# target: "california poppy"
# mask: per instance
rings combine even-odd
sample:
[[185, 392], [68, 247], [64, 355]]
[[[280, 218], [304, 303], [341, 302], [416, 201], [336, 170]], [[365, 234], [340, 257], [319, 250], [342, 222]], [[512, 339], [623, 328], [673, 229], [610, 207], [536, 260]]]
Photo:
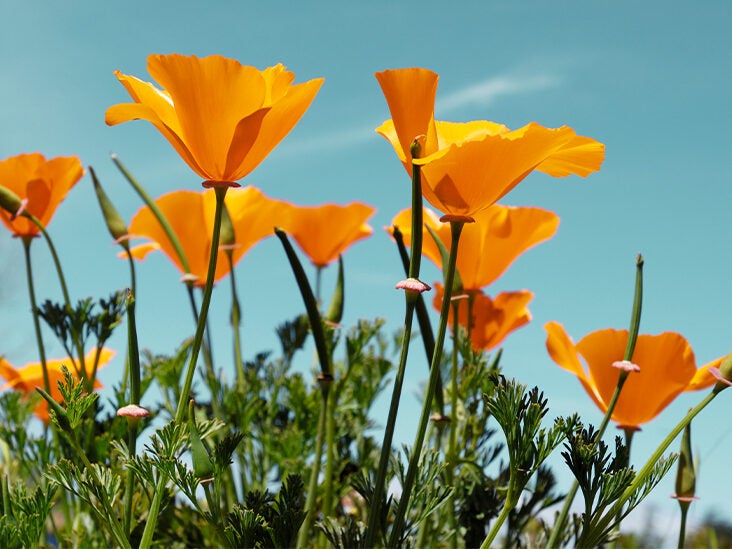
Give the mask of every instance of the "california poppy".
[[[133, 217], [129, 225], [130, 236], [149, 238], [150, 242], [134, 246], [131, 250], [134, 258], [142, 260], [152, 251], [161, 250], [184, 275], [189, 274], [195, 276], [194, 286], [205, 286], [211, 247], [211, 237], [214, 219], [216, 197], [212, 190], [201, 192], [180, 190], [163, 195], [154, 201], [168, 221], [181, 244], [191, 271], [187, 274], [179, 257], [157, 219], [147, 206], [142, 207]], [[280, 224], [280, 217], [286, 215], [286, 205], [280, 201], [268, 198], [256, 187], [248, 186], [242, 189], [235, 189], [228, 192], [224, 200], [235, 232], [235, 242], [232, 254], [232, 264], [236, 264], [254, 245], [264, 238], [273, 235], [274, 226]], [[219, 250], [215, 274], [215, 282], [229, 273], [230, 268], [223, 251]]]
[[202, 58], [172, 54], [148, 56], [147, 70], [163, 89], [134, 77], [114, 72], [135, 102], [111, 106], [107, 111], [105, 119], [109, 126], [135, 119], [148, 120], [162, 133], [192, 170], [205, 180], [206, 185], [235, 186], [234, 182], [248, 175], [293, 128], [310, 105], [323, 82], [322, 78], [294, 85], [294, 74], [280, 64], [261, 71], [254, 67], [241, 65], [238, 61], [217, 55]]
[[[641, 370], [628, 375], [611, 418], [622, 428], [635, 429], [654, 418], [682, 392], [698, 390], [711, 386], [717, 381], [709, 371], [709, 367], [719, 367], [724, 357], [719, 358], [697, 370], [694, 354], [686, 339], [674, 332], [665, 332], [658, 335], [639, 335], [632, 360]], [[544, 325], [548, 335], [546, 343], [549, 354], [558, 365], [576, 375], [587, 392], [600, 409], [605, 412], [617, 385], [619, 371], [611, 365], [623, 358], [628, 336], [628, 330], [605, 329], [590, 333], [575, 344], [558, 322], [550, 322]]]
[[317, 206], [305, 206], [289, 205], [288, 212], [282, 227], [293, 238], [315, 266], [322, 268], [338, 258], [347, 248], [357, 241], [373, 234], [373, 228], [366, 222], [375, 212], [375, 208], [360, 202], [353, 202], [346, 205], [339, 205], [330, 203]]
[[[458, 301], [458, 324], [469, 331], [473, 349], [488, 350], [498, 347], [510, 333], [524, 326], [530, 322], [532, 317], [527, 304], [533, 299], [534, 294], [527, 290], [508, 292], [503, 292], [492, 298], [479, 290], [467, 292], [461, 296], [454, 296], [453, 299]], [[441, 283], [435, 283], [436, 292], [433, 301], [433, 306], [439, 311], [441, 307], [445, 289]], [[451, 306], [448, 322], [454, 331], [455, 323], [454, 313]], [[470, 325], [468, 321], [468, 314], [470, 310]]]
[[[80, 180], [84, 173], [80, 160], [76, 157], [58, 157], [47, 160], [41, 153], [30, 153], [14, 156], [0, 161], [0, 184], [14, 192], [21, 200], [26, 201], [24, 209], [35, 217], [45, 226], [51, 221], [57, 207], [64, 199], [72, 187]], [[37, 236], [41, 230], [28, 218], [19, 215], [11, 221], [12, 214], [0, 208], [0, 219], [15, 236]]]
[[[42, 366], [40, 362], [29, 363], [17, 369], [5, 359], [0, 357], [0, 375], [8, 381], [1, 389], [6, 389], [10, 388], [27, 394], [34, 393], [36, 387], [44, 388], [44, 380]], [[62, 402], [62, 396], [57, 383], [63, 380], [62, 366], [66, 366], [73, 375], [74, 369], [68, 357], [66, 359], [51, 359], [46, 361], [50, 386], [50, 395], [58, 401]], [[99, 355], [98, 369], [106, 366], [115, 355], [116, 351], [106, 348], [102, 348]], [[49, 421], [48, 406], [46, 401], [41, 398], [34, 413], [45, 422]], [[86, 354], [84, 362], [89, 370], [96, 357], [97, 349], [95, 348]], [[101, 388], [102, 384], [95, 378], [94, 387]]]
[[[573, 174], [585, 176], [599, 169], [604, 157], [604, 145], [590, 138], [576, 135], [575, 131], [566, 126], [555, 129], [546, 128], [533, 122], [519, 129], [512, 131], [502, 124], [486, 121], [475, 121], [464, 123], [439, 122], [434, 120], [434, 104], [438, 75], [425, 69], [409, 68], [376, 73], [393, 117], [377, 128], [377, 132], [390, 141], [401, 161], [410, 173], [412, 160], [422, 167], [422, 191], [425, 199], [452, 219], [472, 222], [476, 213], [499, 200], [535, 169], [557, 177]], [[412, 159], [409, 148], [416, 138], [422, 146], [419, 158]]]
[[[460, 247], [465, 252], [458, 254], [456, 267], [462, 283], [462, 289], [466, 291], [479, 290], [497, 280], [519, 256], [532, 247], [552, 237], [555, 233], [559, 224], [559, 217], [550, 211], [534, 207], [513, 207], [495, 204], [475, 215], [476, 223], [466, 224], [462, 229]], [[425, 207], [423, 211], [424, 229], [422, 253], [436, 264], [439, 268], [443, 268], [440, 250], [426, 227], [430, 227], [449, 252], [451, 245], [451, 232], [449, 224], [441, 223], [436, 213], [430, 209]], [[392, 227], [386, 228], [391, 232], [396, 225], [403, 234], [405, 243], [409, 245], [411, 238], [411, 207], [399, 212], [392, 221]]]

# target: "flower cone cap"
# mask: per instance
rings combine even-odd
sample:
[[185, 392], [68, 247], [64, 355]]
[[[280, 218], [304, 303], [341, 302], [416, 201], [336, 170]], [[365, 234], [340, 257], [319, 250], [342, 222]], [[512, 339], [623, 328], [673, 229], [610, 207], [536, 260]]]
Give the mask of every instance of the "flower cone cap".
[[106, 124], [113, 125], [136, 119], [148, 120], [162, 133], [192, 170], [205, 180], [216, 182], [235, 182], [250, 173], [293, 128], [308, 108], [322, 84], [323, 78], [293, 85], [294, 75], [279, 64], [261, 71], [254, 67], [241, 65], [238, 61], [217, 55], [202, 58], [171, 54], [148, 56], [148, 72], [163, 89], [134, 77], [114, 72], [135, 102], [111, 106], [106, 113]]
[[[30, 153], [14, 156], [0, 161], [0, 184], [14, 192], [22, 200], [28, 200], [24, 209], [34, 216], [46, 227], [51, 220], [56, 209], [74, 185], [80, 180], [84, 173], [80, 160], [76, 157], [58, 157], [47, 160], [41, 153]], [[11, 214], [0, 208], [0, 219], [15, 236], [37, 236], [41, 230], [29, 219], [20, 215], [11, 221]]]
[[[708, 371], [710, 367], [720, 365], [723, 356], [697, 370], [693, 352], [687, 341], [678, 333], [667, 332], [657, 335], [639, 334], [632, 361], [640, 367], [640, 372], [630, 374], [625, 382], [612, 417], [621, 427], [636, 428], [654, 418], [682, 392], [702, 389], [712, 385], [717, 381]], [[618, 381], [619, 371], [611, 364], [623, 358], [628, 337], [628, 330], [603, 329], [589, 334], [575, 344], [558, 322], [549, 322], [545, 326], [548, 335], [546, 345], [551, 358], [560, 366], [576, 375], [585, 389], [603, 413], [606, 411]]]

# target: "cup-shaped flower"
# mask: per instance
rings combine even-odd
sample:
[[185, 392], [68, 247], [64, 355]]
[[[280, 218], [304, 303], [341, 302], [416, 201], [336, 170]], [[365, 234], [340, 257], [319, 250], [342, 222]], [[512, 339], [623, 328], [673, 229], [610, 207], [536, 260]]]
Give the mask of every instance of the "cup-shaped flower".
[[147, 69], [151, 76], [163, 89], [135, 77], [114, 72], [135, 102], [111, 106], [106, 113], [106, 124], [113, 125], [135, 119], [148, 120], [162, 133], [192, 170], [205, 180], [208, 185], [231, 185], [252, 171], [292, 129], [308, 108], [322, 84], [323, 78], [293, 85], [294, 74], [280, 64], [261, 71], [254, 67], [241, 65], [238, 61], [217, 55], [201, 58], [170, 53], [170, 55], [149, 55]]
[[[642, 334], [638, 336], [632, 362], [640, 367], [640, 372], [630, 372], [624, 384], [611, 419], [623, 428], [635, 429], [653, 419], [682, 392], [698, 390], [714, 385], [716, 380], [709, 371], [709, 367], [717, 367], [723, 359], [723, 356], [697, 369], [693, 351], [684, 337], [674, 332], [666, 332], [656, 335]], [[623, 357], [628, 337], [628, 330], [604, 329], [590, 333], [575, 344], [567, 334], [562, 325], [556, 322], [550, 322], [544, 325], [548, 335], [546, 343], [549, 354], [558, 365], [576, 375], [582, 385], [601, 411], [605, 413], [617, 385], [619, 372], [612, 364]]]
[[[1, 389], [11, 388], [26, 394], [36, 394], [35, 387], [44, 388], [44, 380], [41, 362], [32, 362], [18, 368], [15, 367], [4, 358], [0, 358], [0, 377], [4, 378], [7, 382]], [[57, 384], [64, 379], [62, 366], [66, 366], [71, 373], [75, 374], [71, 361], [67, 359], [50, 359], [46, 361], [50, 386], [50, 394], [57, 402], [62, 402], [62, 396]], [[99, 354], [98, 369], [106, 366], [115, 355], [116, 351], [106, 348], [102, 348]], [[47, 402], [41, 399], [34, 411], [35, 415], [47, 423], [49, 421], [48, 406]], [[91, 369], [97, 354], [97, 349], [95, 348], [85, 355], [85, 364], [87, 368], [87, 378], [91, 373]], [[94, 387], [101, 388], [102, 384], [95, 378]]]
[[[573, 174], [585, 176], [599, 169], [604, 157], [604, 145], [590, 138], [579, 136], [568, 126], [552, 129], [532, 122], [522, 128], [512, 131], [502, 124], [486, 121], [474, 121], [466, 123], [439, 122], [434, 120], [434, 105], [438, 75], [425, 69], [412, 68], [380, 72], [376, 76], [386, 97], [392, 117], [378, 128], [377, 132], [389, 140], [409, 173], [412, 161], [422, 167], [422, 191], [426, 200], [453, 220], [471, 221], [474, 215], [499, 200], [535, 169], [556, 177]], [[410, 147], [415, 139], [421, 143], [421, 153], [417, 159], [411, 158]]]
[[321, 268], [332, 262], [354, 243], [373, 234], [373, 228], [366, 222], [375, 212], [374, 208], [360, 202], [353, 202], [345, 205], [341, 205], [329, 203], [318, 206], [301, 206], [289, 204], [287, 215], [281, 226], [295, 241], [316, 267]]
[[[84, 170], [80, 161], [76, 156], [47, 159], [40, 153], [29, 153], [14, 156], [0, 161], [0, 185], [14, 192], [24, 203], [24, 210], [33, 215], [45, 226], [51, 221], [56, 209], [71, 189], [84, 175]], [[18, 216], [12, 219], [14, 213], [0, 209], [0, 218], [7, 228], [16, 236], [37, 236], [41, 230], [29, 219], [23, 216]]]
[[[149, 242], [131, 247], [134, 259], [143, 260], [151, 251], [161, 250], [181, 272], [187, 280], [192, 280], [195, 286], [204, 286], [206, 281], [216, 203], [214, 190], [200, 192], [181, 190], [168, 193], [156, 199], [155, 203], [167, 220], [178, 238], [190, 268], [190, 273], [186, 273], [180, 258], [157, 219], [148, 206], [141, 207], [129, 223], [129, 232], [133, 237], [146, 237]], [[266, 197], [260, 190], [252, 186], [229, 191], [224, 200], [233, 226], [235, 242], [232, 252], [232, 264], [236, 264], [256, 243], [273, 234], [273, 227], [278, 224], [280, 217], [286, 215], [287, 208], [283, 202]], [[224, 251], [220, 248], [214, 280], [218, 281], [229, 273], [230, 267]], [[127, 257], [121, 253], [119, 257]]]
[[[509, 292], [503, 292], [492, 298], [481, 291], [472, 291], [452, 298], [458, 302], [458, 324], [469, 331], [472, 345], [474, 349], [487, 351], [499, 346], [510, 333], [529, 323], [532, 317], [528, 307], [529, 302], [533, 299], [534, 294], [527, 290]], [[432, 305], [439, 311], [441, 308], [444, 295], [444, 285], [435, 282], [435, 294]], [[450, 327], [454, 330], [455, 319], [452, 307], [448, 320]], [[470, 313], [470, 324], [468, 319]]]
[[[553, 237], [559, 225], [559, 217], [551, 211], [533, 207], [513, 207], [496, 204], [474, 215], [475, 223], [466, 224], [462, 229], [460, 247], [465, 252], [458, 254], [456, 266], [464, 291], [479, 290], [497, 280], [519, 256], [532, 247]], [[428, 226], [439, 238], [445, 248], [449, 251], [451, 247], [451, 230], [449, 224], [441, 223], [436, 213], [430, 209], [425, 207], [423, 211], [424, 228], [422, 253], [442, 269], [442, 257], [437, 244], [427, 229]], [[396, 215], [392, 221], [391, 227], [386, 228], [391, 234], [395, 225], [402, 232], [406, 246], [411, 242], [411, 208], [407, 208]]]

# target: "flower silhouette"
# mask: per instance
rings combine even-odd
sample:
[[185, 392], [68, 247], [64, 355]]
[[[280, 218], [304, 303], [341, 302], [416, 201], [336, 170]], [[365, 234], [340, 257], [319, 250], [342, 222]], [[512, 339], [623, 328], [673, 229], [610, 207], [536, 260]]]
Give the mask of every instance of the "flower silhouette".
[[[29, 363], [17, 369], [5, 359], [0, 357], [0, 374], [7, 382], [1, 389], [12, 389], [28, 394], [35, 393], [35, 387], [44, 388], [44, 382], [42, 366], [40, 362]], [[62, 370], [62, 366], [66, 366], [73, 375], [74, 369], [69, 359], [50, 359], [46, 361], [50, 385], [50, 395], [59, 402], [62, 402], [62, 396], [57, 384], [64, 379]], [[105, 367], [115, 355], [116, 351], [106, 348], [102, 348], [99, 354], [98, 368]], [[41, 399], [35, 409], [34, 414], [47, 423], [49, 420], [48, 405], [46, 401]], [[86, 354], [84, 363], [90, 367], [94, 362], [97, 352], [96, 347]], [[101, 388], [102, 384], [95, 378], [94, 388]], [[89, 378], [90, 372], [86, 372], [85, 377]]]
[[[631, 373], [626, 380], [611, 418], [622, 428], [635, 429], [654, 418], [682, 392], [697, 390], [711, 386], [717, 382], [708, 369], [720, 365], [724, 357], [719, 358], [697, 370], [694, 354], [686, 339], [674, 332], [665, 332], [658, 335], [638, 335], [632, 361], [640, 367], [640, 371]], [[590, 333], [575, 344], [558, 322], [550, 322], [544, 325], [548, 335], [546, 343], [549, 354], [558, 365], [576, 375], [584, 388], [599, 408], [605, 412], [617, 385], [619, 372], [611, 364], [623, 358], [628, 336], [628, 330], [604, 329]]]
[[[57, 207], [64, 199], [72, 187], [80, 180], [84, 173], [80, 160], [76, 157], [58, 157], [47, 160], [41, 153], [30, 153], [14, 156], [0, 161], [0, 184], [12, 191], [24, 202], [24, 210], [36, 217], [45, 227], [51, 220]], [[15, 236], [37, 236], [41, 230], [28, 218], [21, 216], [11, 219], [13, 214], [0, 209], [0, 219]]]
[[[476, 213], [498, 201], [535, 169], [556, 177], [573, 174], [584, 176], [598, 170], [604, 158], [604, 145], [590, 138], [576, 135], [574, 129], [564, 126], [552, 130], [533, 122], [512, 132], [504, 125], [488, 121], [475, 121], [464, 123], [438, 122], [433, 118], [438, 75], [426, 69], [410, 68], [384, 71], [376, 74], [387, 101], [392, 117], [378, 128], [377, 132], [389, 140], [406, 169], [411, 172], [411, 161], [421, 166], [423, 197], [446, 215], [445, 219], [472, 221]], [[420, 143], [421, 150], [418, 158], [412, 159], [410, 148], [415, 139]]]
[[[163, 195], [154, 201], [168, 221], [181, 244], [190, 268], [190, 273], [186, 273], [180, 258], [157, 219], [147, 206], [142, 207], [133, 217], [129, 225], [129, 232], [132, 237], [145, 237], [151, 241], [133, 247], [131, 251], [135, 259], [142, 260], [152, 251], [161, 250], [184, 275], [193, 276], [193, 285], [204, 286], [206, 281], [215, 208], [215, 195], [213, 191], [200, 192], [180, 190]], [[273, 229], [280, 217], [286, 215], [286, 203], [268, 198], [258, 189], [251, 185], [241, 189], [228, 191], [225, 202], [235, 232], [235, 242], [232, 254], [232, 263], [236, 264], [257, 242], [273, 234]], [[229, 273], [229, 264], [224, 255], [224, 251], [220, 250], [215, 273], [215, 282]]]
[[[486, 351], [498, 347], [510, 333], [529, 323], [532, 317], [527, 304], [533, 299], [534, 294], [527, 290], [509, 292], [503, 292], [492, 298], [481, 291], [472, 291], [452, 298], [459, 301], [458, 308], [458, 324], [469, 330], [471, 342], [474, 349]], [[435, 283], [436, 292], [433, 301], [433, 306], [440, 311], [444, 294], [443, 284]], [[456, 324], [452, 308], [448, 321], [450, 326], [454, 329]], [[470, 311], [470, 324], [468, 324], [468, 311]]]
[[374, 229], [366, 222], [375, 212], [375, 208], [360, 202], [353, 202], [346, 205], [328, 204], [317, 206], [299, 206], [290, 204], [282, 227], [296, 242], [316, 267], [321, 268], [336, 260], [338, 256], [354, 243], [372, 234]]
[[[559, 224], [559, 217], [551, 211], [533, 207], [512, 207], [495, 204], [475, 215], [475, 223], [467, 224], [462, 228], [460, 249], [464, 252], [458, 254], [456, 267], [460, 276], [463, 291], [480, 290], [498, 279], [519, 256], [532, 247], [551, 238], [555, 233]], [[438, 246], [426, 227], [430, 227], [448, 251], [451, 247], [451, 237], [449, 224], [441, 223], [436, 213], [430, 209], [425, 207], [423, 211], [423, 219], [425, 224], [422, 253], [442, 269], [442, 258]], [[407, 208], [395, 216], [387, 230], [391, 232], [396, 225], [402, 233], [405, 244], [409, 245], [411, 238], [411, 208]]]
[[310, 105], [324, 80], [320, 78], [293, 85], [294, 74], [280, 64], [261, 71], [254, 67], [241, 65], [238, 61], [217, 55], [202, 58], [172, 54], [149, 56], [147, 68], [149, 73], [163, 89], [134, 77], [115, 72], [135, 103], [116, 104], [107, 110], [105, 120], [109, 126], [136, 119], [148, 120], [162, 133], [192, 170], [205, 180], [205, 186], [236, 186], [235, 182], [250, 173], [292, 129]]

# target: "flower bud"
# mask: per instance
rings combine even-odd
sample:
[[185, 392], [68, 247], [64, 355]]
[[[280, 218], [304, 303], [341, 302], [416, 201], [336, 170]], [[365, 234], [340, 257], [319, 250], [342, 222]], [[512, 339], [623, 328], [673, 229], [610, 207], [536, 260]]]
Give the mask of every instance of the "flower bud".
[[14, 218], [23, 205], [21, 199], [11, 190], [3, 186], [0, 186], [0, 206], [11, 214], [12, 217]]
[[202, 481], [207, 481], [212, 479], [214, 471], [214, 466], [212, 460], [208, 451], [201, 440], [195, 421], [193, 409], [193, 401], [189, 407], [189, 440], [192, 456], [192, 462], [194, 475]]
[[124, 221], [104, 191], [99, 182], [94, 171], [90, 165], [89, 169], [93, 182], [98, 201], [104, 217], [108, 230], [115, 241], [119, 241], [123, 246], [127, 247], [127, 242], [123, 237], [128, 236], [128, 230]]
[[678, 460], [678, 466], [675, 487], [676, 492], [673, 497], [678, 500], [682, 508], [687, 507], [691, 501], [695, 500], [695, 485], [696, 477], [691, 448], [690, 435], [691, 423], [687, 423], [682, 439], [680, 452]]

